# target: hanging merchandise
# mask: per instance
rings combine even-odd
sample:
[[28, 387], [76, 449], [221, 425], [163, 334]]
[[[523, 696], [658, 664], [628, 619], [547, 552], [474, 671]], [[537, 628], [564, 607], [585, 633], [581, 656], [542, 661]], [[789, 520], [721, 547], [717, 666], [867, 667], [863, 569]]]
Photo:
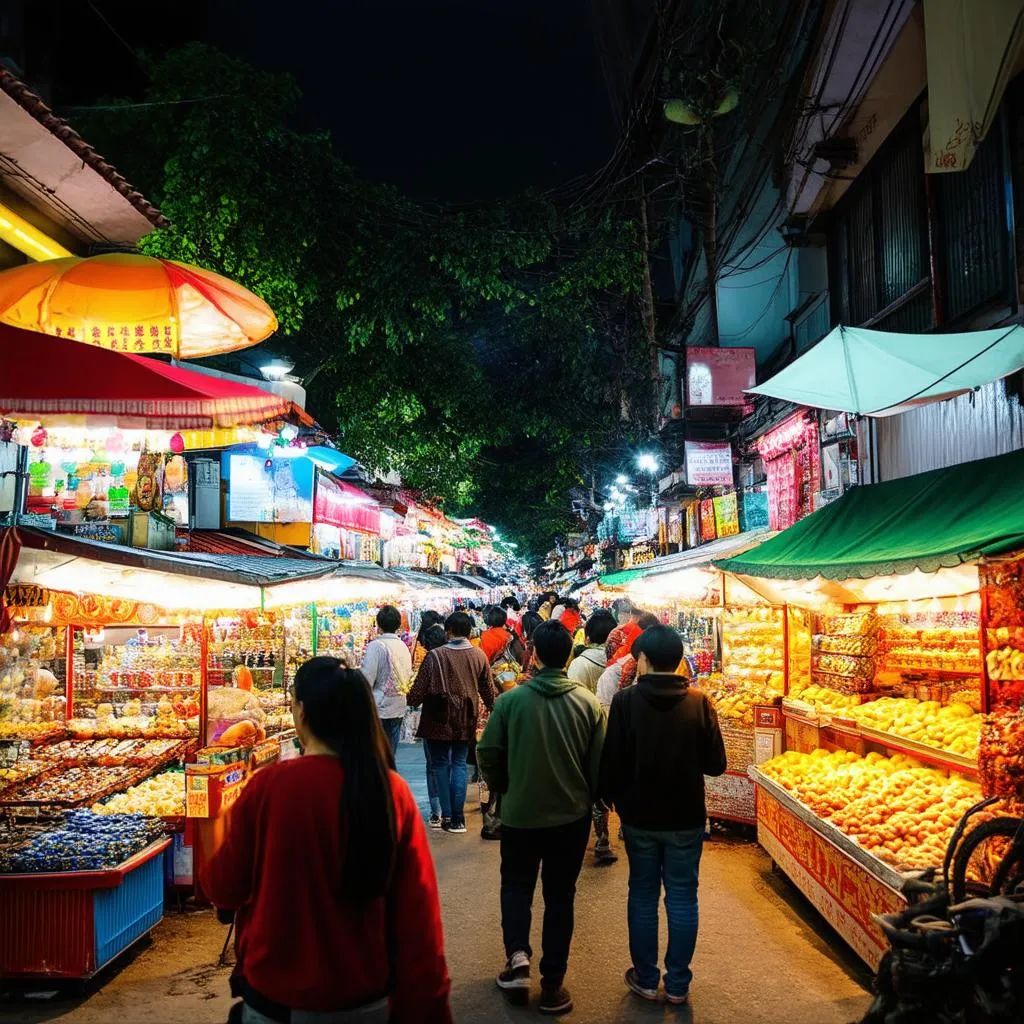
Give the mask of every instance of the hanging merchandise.
[[820, 454], [817, 423], [810, 414], [801, 411], [756, 441], [757, 451], [764, 460], [768, 482], [769, 524], [772, 530], [786, 529], [813, 511], [814, 496], [820, 489]]
[[715, 539], [717, 535], [715, 513], [714, 500], [709, 498], [700, 502], [699, 510], [700, 524], [700, 539], [705, 542], [710, 541]]

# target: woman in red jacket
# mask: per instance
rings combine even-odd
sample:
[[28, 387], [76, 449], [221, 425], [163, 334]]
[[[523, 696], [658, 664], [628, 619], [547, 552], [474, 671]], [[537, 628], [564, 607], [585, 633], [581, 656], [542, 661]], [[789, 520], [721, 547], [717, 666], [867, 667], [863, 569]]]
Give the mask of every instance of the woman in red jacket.
[[292, 713], [305, 756], [256, 771], [231, 812], [228, 835], [201, 882], [215, 906], [236, 911], [236, 944], [243, 1024], [290, 1024], [294, 1010], [311, 1024], [323, 1013], [334, 1024], [352, 1019], [360, 1024], [450, 1024], [449, 988], [436, 877], [421, 816], [407, 784], [393, 770], [393, 760], [365, 677], [335, 658], [317, 656], [298, 669], [292, 691]]

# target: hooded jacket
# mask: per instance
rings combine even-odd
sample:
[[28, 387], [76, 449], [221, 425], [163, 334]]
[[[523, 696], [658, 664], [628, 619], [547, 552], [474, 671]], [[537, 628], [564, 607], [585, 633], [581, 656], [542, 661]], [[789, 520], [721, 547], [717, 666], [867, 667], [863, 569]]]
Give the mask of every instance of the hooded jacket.
[[726, 770], [726, 753], [715, 710], [705, 693], [690, 687], [682, 676], [667, 673], [654, 673], [641, 676], [636, 685], [617, 692], [611, 704], [606, 742], [600, 768], [599, 796], [616, 810], [625, 824], [652, 831], [676, 831], [704, 826], [706, 818], [704, 776], [719, 776]]
[[502, 794], [501, 815], [503, 825], [512, 828], [544, 828], [567, 824], [588, 815], [596, 795], [601, 754], [605, 736], [605, 714], [593, 693], [569, 680], [564, 670], [544, 669], [528, 681], [499, 696], [476, 750], [477, 764], [492, 791]]

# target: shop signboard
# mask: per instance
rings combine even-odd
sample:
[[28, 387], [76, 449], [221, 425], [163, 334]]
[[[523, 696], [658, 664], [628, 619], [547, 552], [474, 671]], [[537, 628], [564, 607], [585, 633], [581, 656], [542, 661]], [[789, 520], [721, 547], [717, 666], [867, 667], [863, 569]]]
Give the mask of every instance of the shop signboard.
[[744, 392], [756, 385], [756, 356], [753, 348], [691, 347], [686, 351], [686, 407], [736, 407], [745, 405], [748, 400]]
[[16, 583], [8, 585], [4, 592], [4, 601], [9, 607], [30, 608], [41, 608], [46, 606], [50, 601], [49, 592], [45, 589], [33, 584]]
[[268, 457], [267, 453], [229, 452], [223, 455], [222, 475], [228, 480], [228, 520], [235, 522], [293, 523], [309, 523], [312, 518], [313, 477], [314, 465], [308, 458]]
[[721, 538], [737, 535], [740, 531], [739, 524], [737, 495], [733, 492], [726, 495], [720, 496], [713, 499], [717, 536]]
[[692, 487], [733, 486], [733, 461], [731, 444], [727, 442], [707, 442], [685, 441], [685, 459], [687, 483]]
[[346, 530], [360, 531], [380, 537], [380, 509], [368, 495], [356, 488], [338, 481], [324, 473], [318, 471], [313, 506], [313, 522], [331, 525]]

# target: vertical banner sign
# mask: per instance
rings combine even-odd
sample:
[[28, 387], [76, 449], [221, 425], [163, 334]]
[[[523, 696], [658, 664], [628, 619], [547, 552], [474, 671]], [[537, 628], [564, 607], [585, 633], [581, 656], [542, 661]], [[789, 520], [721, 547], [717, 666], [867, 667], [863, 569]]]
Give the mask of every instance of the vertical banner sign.
[[705, 442], [685, 441], [685, 462], [687, 482], [691, 487], [722, 486], [733, 486], [733, 465], [731, 444], [727, 442]]
[[713, 498], [713, 503], [717, 534], [719, 538], [734, 536], [740, 532], [739, 528], [738, 505], [736, 493], [734, 492], [727, 495]]
[[717, 537], [714, 503], [713, 499], [706, 499], [700, 502], [700, 523], [701, 537], [702, 541], [708, 541], [713, 540]]
[[749, 491], [743, 495], [741, 523], [743, 531], [760, 530], [767, 530], [769, 526], [769, 508], [768, 493], [764, 491]]

